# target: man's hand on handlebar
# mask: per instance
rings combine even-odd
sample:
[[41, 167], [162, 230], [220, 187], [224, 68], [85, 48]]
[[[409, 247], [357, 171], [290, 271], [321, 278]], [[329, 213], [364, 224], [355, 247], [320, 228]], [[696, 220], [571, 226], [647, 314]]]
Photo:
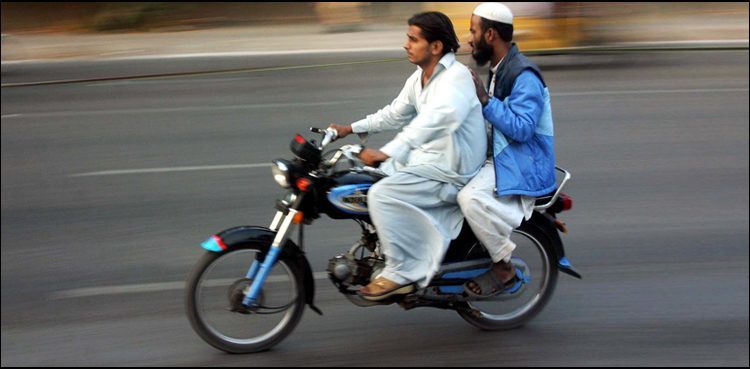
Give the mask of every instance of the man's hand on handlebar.
[[382, 162], [388, 159], [389, 157], [388, 155], [379, 150], [374, 149], [370, 148], [363, 148], [359, 155], [359, 159], [365, 164], [369, 166], [376, 167]]
[[332, 128], [336, 130], [338, 134], [336, 140], [343, 138], [347, 136], [352, 133], [352, 129], [351, 125], [338, 125], [334, 123], [331, 123], [328, 128]]

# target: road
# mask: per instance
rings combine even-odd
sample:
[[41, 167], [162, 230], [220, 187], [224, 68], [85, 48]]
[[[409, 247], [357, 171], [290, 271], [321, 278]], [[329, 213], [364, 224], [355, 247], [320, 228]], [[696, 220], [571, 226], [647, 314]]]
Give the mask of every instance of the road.
[[[378, 109], [395, 97], [414, 67], [405, 61], [64, 84], [2, 88], [2, 366], [353, 366], [357, 365], [408, 366], [748, 366], [748, 167], [748, 51], [676, 52], [588, 56], [537, 57], [553, 96], [557, 163], [574, 173], [568, 192], [574, 199], [574, 210], [563, 215], [571, 233], [563, 237], [570, 259], [585, 279], [578, 280], [562, 275], [550, 305], [526, 327], [506, 332], [480, 332], [450, 311], [419, 309], [405, 312], [396, 306], [360, 308], [350, 304], [324, 279], [317, 280], [316, 304], [325, 312], [322, 317], [308, 310], [297, 329], [272, 351], [252, 355], [228, 355], [209, 347], [191, 330], [183, 309], [183, 282], [202, 252], [198, 244], [213, 233], [238, 224], [270, 224], [274, 199], [284, 192], [271, 179], [268, 161], [287, 156], [290, 138], [310, 126], [352, 122]], [[348, 248], [359, 235], [355, 222], [321, 219], [306, 231], [306, 249], [315, 273], [324, 271], [328, 259]], [[367, 143], [376, 148], [393, 136], [386, 134]]]

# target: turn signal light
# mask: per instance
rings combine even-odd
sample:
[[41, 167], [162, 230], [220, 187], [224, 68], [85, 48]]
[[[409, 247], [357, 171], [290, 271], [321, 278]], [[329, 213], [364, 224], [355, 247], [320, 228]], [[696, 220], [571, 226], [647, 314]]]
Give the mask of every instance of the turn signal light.
[[303, 212], [300, 211], [295, 214], [293, 219], [292, 220], [293, 223], [296, 224], [301, 224], [304, 220], [304, 216]]

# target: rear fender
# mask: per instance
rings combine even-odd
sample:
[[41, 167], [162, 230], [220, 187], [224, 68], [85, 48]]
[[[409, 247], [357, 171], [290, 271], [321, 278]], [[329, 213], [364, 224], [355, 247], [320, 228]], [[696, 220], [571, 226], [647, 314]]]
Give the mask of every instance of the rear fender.
[[[202, 243], [201, 247], [211, 252], [218, 253], [225, 253], [240, 249], [253, 249], [261, 251], [263, 255], [267, 254], [276, 235], [276, 232], [264, 227], [256, 226], [239, 226], [222, 231]], [[321, 315], [323, 313], [313, 304], [315, 288], [312, 270], [304, 252], [291, 240], [287, 240], [282, 249], [280, 257], [295, 263], [304, 273], [302, 282], [306, 293], [306, 303], [312, 310]], [[257, 261], [261, 262], [264, 260], [260, 259]]]
[[564, 247], [553, 219], [550, 219], [549, 215], [543, 214], [535, 211], [529, 221], [524, 221], [519, 229], [529, 232], [539, 237], [546, 237], [553, 250], [549, 250], [556, 258], [556, 264], [559, 271], [579, 279], [583, 278], [573, 267], [565, 254]]

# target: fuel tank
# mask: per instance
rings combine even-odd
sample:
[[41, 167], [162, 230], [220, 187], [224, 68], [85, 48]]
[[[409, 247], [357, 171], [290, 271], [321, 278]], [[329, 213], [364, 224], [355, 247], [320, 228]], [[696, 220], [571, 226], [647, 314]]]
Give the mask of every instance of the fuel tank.
[[381, 178], [376, 176], [365, 173], [346, 173], [342, 175], [332, 178], [332, 183], [325, 196], [326, 200], [322, 210], [329, 216], [334, 219], [361, 219], [369, 222], [369, 214], [367, 206], [367, 194], [371, 186]]

